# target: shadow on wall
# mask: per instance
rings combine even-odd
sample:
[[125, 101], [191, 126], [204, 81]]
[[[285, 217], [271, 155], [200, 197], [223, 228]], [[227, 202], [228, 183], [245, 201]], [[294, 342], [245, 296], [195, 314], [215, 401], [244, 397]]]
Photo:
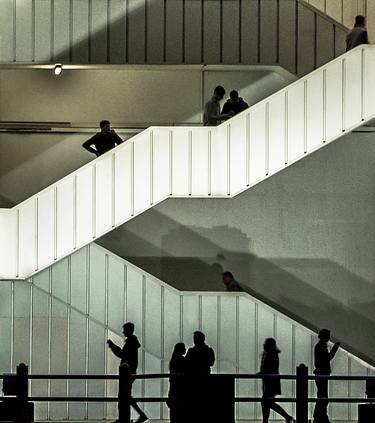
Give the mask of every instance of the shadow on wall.
[[[218, 226], [209, 228], [180, 226], [179, 223], [154, 210], [146, 221], [152, 222], [159, 221], [159, 230], [168, 228], [159, 247], [129, 231], [125, 225], [98, 240], [98, 244], [123, 257], [141, 268], [180, 290], [199, 291], [221, 291], [225, 290], [221, 280], [221, 273], [226, 270], [231, 270], [246, 292], [314, 331], [322, 327], [330, 327], [335, 337], [341, 341], [350, 352], [374, 365], [375, 361], [375, 338], [367, 336], [375, 331], [375, 298], [367, 303], [359, 302], [354, 298], [347, 306], [308, 283], [304, 279], [293, 274], [294, 269], [312, 269], [320, 280], [329, 280], [329, 275], [335, 275], [335, 281], [340, 280], [360, 289], [374, 290], [371, 283], [328, 259], [305, 259], [301, 258], [265, 259], [244, 251], [251, 251], [251, 239], [238, 229], [226, 226]], [[131, 245], [134, 256], [127, 256], [127, 245]], [[230, 240], [230, 245], [225, 245], [226, 240]], [[208, 234], [212, 240], [207, 239]]]
[[[83, 37], [77, 39], [76, 30], [73, 34], [73, 44], [69, 45], [69, 37], [65, 39], [60, 48], [55, 44], [53, 61], [80, 63], [158, 63], [190, 63], [235, 64], [241, 61], [245, 64], [276, 64], [279, 59], [284, 62], [282, 66], [292, 72], [303, 74], [312, 70], [315, 63], [327, 62], [344, 49], [345, 30], [327, 20], [323, 15], [317, 16], [308, 5], [298, 2], [284, 1], [250, 2], [241, 9], [241, 19], [238, 15], [240, 11], [235, 1], [233, 8], [221, 6], [221, 2], [208, 1], [170, 2], [155, 1], [141, 1], [128, 2], [127, 7], [118, 3], [112, 5], [110, 17], [105, 9], [96, 10], [95, 19], [91, 19], [90, 36], [86, 35], [87, 23], [79, 22], [74, 24], [82, 27]], [[49, 61], [50, 52], [47, 43], [43, 53], [38, 54], [37, 61]], [[259, 13], [260, 19], [258, 29], [252, 25]], [[314, 21], [324, 29], [315, 34]], [[239, 37], [233, 33], [233, 25], [239, 29]], [[82, 16], [87, 15], [87, 7], [83, 6]], [[299, 58], [296, 64], [296, 46]], [[314, 39], [316, 43], [316, 51], [314, 52]], [[69, 14], [68, 6], [65, 13]], [[107, 28], [107, 18], [110, 24]], [[258, 47], [257, 37], [260, 42]]]

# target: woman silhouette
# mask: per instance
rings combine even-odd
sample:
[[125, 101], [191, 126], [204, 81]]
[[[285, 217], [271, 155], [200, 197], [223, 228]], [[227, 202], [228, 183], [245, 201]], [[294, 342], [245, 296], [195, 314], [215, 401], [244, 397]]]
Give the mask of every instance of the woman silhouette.
[[170, 379], [170, 386], [167, 404], [170, 409], [170, 423], [180, 423], [184, 422], [185, 414], [184, 406], [185, 386], [185, 380], [180, 377], [173, 377], [173, 375], [183, 375], [186, 371], [185, 357], [186, 351], [185, 343], [176, 343], [169, 365], [169, 371], [172, 376]]
[[[277, 378], [263, 378], [263, 398], [261, 403], [262, 407], [263, 423], [268, 423], [271, 409], [284, 417], [287, 423], [290, 423], [294, 421], [293, 417], [288, 414], [281, 406], [275, 403], [274, 397], [281, 394], [281, 389], [280, 378], [276, 377]], [[267, 338], [264, 343], [264, 350], [262, 356], [261, 363], [260, 374], [272, 374], [274, 375], [279, 374], [279, 357], [278, 355], [281, 351], [277, 348], [275, 338]]]

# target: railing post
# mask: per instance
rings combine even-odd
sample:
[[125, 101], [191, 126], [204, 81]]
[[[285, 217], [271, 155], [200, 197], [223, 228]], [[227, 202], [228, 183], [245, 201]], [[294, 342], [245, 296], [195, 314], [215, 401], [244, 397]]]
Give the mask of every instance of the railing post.
[[297, 423], [308, 423], [308, 367], [301, 363], [297, 368], [296, 373], [297, 378], [296, 387], [296, 395], [297, 399], [296, 408], [296, 419]]
[[131, 390], [132, 384], [130, 368], [125, 362], [119, 366], [119, 379], [118, 402], [118, 422], [123, 423], [130, 423], [131, 414], [130, 412]]
[[17, 406], [16, 423], [29, 423], [28, 408], [28, 367], [25, 363], [21, 363], [17, 366], [16, 373], [16, 386]]

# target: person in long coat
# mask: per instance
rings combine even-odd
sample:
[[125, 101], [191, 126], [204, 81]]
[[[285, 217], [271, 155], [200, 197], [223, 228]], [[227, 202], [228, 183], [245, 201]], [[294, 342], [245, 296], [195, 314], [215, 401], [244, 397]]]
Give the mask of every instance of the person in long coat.
[[186, 374], [186, 365], [185, 360], [186, 348], [184, 343], [181, 342], [176, 344], [169, 364], [169, 371], [171, 375], [170, 382], [170, 386], [167, 404], [170, 409], [170, 423], [181, 423], [185, 422], [185, 403], [184, 405], [186, 386], [185, 388], [186, 380], [180, 376]]
[[[263, 393], [261, 405], [262, 407], [263, 423], [268, 423], [271, 409], [282, 416], [285, 419], [287, 423], [291, 423], [294, 421], [293, 417], [286, 412], [280, 405], [276, 404], [274, 397], [281, 394], [281, 387], [280, 378], [276, 377], [277, 378], [263, 378]], [[279, 353], [281, 352], [277, 347], [276, 342], [274, 338], [267, 338], [264, 343], [264, 350], [262, 355], [260, 373], [266, 375], [268, 374], [275, 375], [279, 374]]]

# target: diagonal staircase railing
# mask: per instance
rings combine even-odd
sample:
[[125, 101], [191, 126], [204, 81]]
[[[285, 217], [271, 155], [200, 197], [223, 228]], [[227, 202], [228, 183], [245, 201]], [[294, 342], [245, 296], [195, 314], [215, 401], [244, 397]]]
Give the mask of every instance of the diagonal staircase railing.
[[172, 197], [230, 198], [267, 178], [371, 119], [375, 116], [375, 48], [371, 46], [360, 46], [325, 65], [217, 127], [151, 127], [119, 146], [11, 209], [0, 209], [0, 279], [24, 279], [77, 250], [164, 200]]

